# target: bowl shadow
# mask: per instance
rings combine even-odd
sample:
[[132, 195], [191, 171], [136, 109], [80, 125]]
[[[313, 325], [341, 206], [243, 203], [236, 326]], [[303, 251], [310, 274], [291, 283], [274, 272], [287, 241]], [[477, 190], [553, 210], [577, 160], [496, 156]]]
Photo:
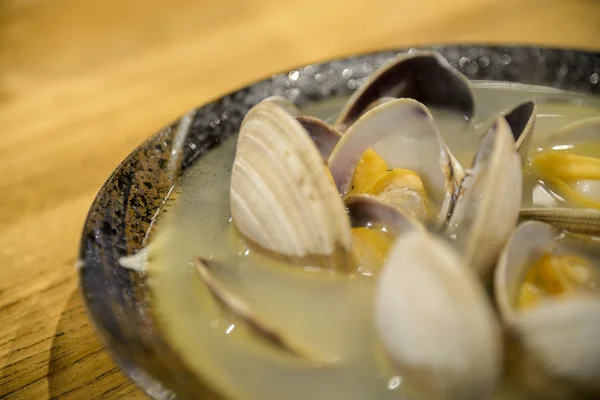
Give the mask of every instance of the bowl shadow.
[[146, 395], [131, 382], [114, 362], [99, 340], [95, 330], [89, 319], [78, 288], [74, 288], [62, 312], [54, 333], [49, 359], [48, 380], [48, 398], [53, 399], [65, 398], [86, 400], [99, 399], [149, 399]]

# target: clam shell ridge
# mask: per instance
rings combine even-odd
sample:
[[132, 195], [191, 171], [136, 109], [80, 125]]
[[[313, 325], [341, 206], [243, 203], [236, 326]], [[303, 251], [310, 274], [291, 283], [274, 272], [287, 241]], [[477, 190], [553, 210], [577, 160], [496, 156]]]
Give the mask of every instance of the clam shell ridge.
[[[521, 218], [525, 220], [537, 220], [546, 222], [565, 230], [585, 234], [600, 235], [600, 210], [590, 205], [586, 205], [587, 208], [574, 207], [566, 205], [549, 207], [538, 205], [522, 208], [520, 214]], [[547, 149], [552, 149], [556, 147], [572, 146], [581, 147], [600, 142], [600, 117], [592, 117], [568, 125], [552, 133], [541, 147]], [[588, 197], [592, 199], [600, 186], [597, 180], [589, 180], [581, 186]], [[567, 198], [559, 187], [556, 193]], [[571, 150], [560, 150], [568, 153]], [[583, 190], [577, 193], [584, 194]], [[587, 180], [583, 179], [580, 184]]]
[[453, 399], [486, 399], [493, 391], [501, 370], [502, 354], [501, 334], [495, 315], [483, 287], [473, 272], [464, 265], [457, 251], [444, 241], [419, 229], [400, 236], [392, 248], [378, 280], [374, 311], [375, 325], [380, 339], [400, 373], [414, 386], [434, 398]]
[[352, 243], [351, 227], [343, 204], [321, 155], [307, 132], [292, 115], [272, 101], [266, 101], [258, 104], [247, 113], [240, 130], [232, 172], [230, 196], [232, 217], [237, 228], [244, 236], [267, 250], [286, 255], [300, 257], [310, 255], [331, 256], [340, 251], [349, 251]]

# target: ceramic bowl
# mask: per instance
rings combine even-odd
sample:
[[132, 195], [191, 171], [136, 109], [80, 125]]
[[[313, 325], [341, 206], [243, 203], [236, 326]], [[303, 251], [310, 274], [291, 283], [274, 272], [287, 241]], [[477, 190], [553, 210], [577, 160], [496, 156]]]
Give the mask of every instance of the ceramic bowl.
[[[134, 254], [143, 247], [145, 236], [157, 210], [182, 172], [205, 154], [218, 146], [223, 139], [236, 134], [243, 117], [252, 106], [268, 96], [281, 95], [301, 106], [322, 101], [332, 96], [347, 95], [360, 86], [366, 76], [397, 54], [412, 49], [401, 49], [334, 60], [300, 67], [288, 72], [277, 74], [190, 111], [152, 136], [134, 150], [116, 169], [101, 188], [90, 209], [82, 234], [80, 253], [80, 286], [89, 314], [106, 346], [114, 358], [132, 380], [155, 399], [193, 398], [212, 399], [220, 398], [211, 388], [211, 384], [193, 373], [164, 338], [153, 314], [152, 297], [143, 274], [121, 267], [118, 262], [121, 257]], [[470, 79], [516, 82], [547, 86], [590, 94], [600, 94], [600, 54], [574, 50], [533, 47], [464, 45], [428, 47], [444, 55], [451, 63]]]

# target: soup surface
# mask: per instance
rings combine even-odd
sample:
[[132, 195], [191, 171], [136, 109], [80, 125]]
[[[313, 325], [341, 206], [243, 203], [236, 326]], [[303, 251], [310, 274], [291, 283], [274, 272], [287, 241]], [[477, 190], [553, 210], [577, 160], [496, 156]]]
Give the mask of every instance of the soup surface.
[[[147, 269], [157, 318], [167, 339], [187, 364], [227, 398], [243, 400], [304, 400], [312, 398], [333, 400], [398, 399], [415, 398], [403, 380], [391, 367], [378, 343], [372, 322], [372, 300], [378, 271], [367, 269], [351, 276], [334, 275], [310, 266], [288, 265], [248, 246], [239, 238], [231, 221], [229, 193], [231, 171], [237, 137], [231, 137], [200, 159], [186, 171], [158, 216], [148, 238]], [[509, 111], [524, 100], [538, 101], [538, 114], [531, 152], [553, 131], [585, 118], [600, 116], [600, 101], [540, 87], [473, 82], [477, 114], [469, 121], [445, 111], [432, 109], [432, 114], [447, 144], [462, 165], [469, 167], [481, 136], [497, 114]], [[191, 260], [197, 256], [218, 261], [222, 266], [212, 271], [218, 280], [280, 334], [307, 349], [307, 357], [295, 357], [258, 339], [242, 324], [222, 312], [197, 274]], [[306, 107], [305, 112], [331, 122], [346, 98], [339, 98]], [[535, 173], [525, 168], [523, 205], [531, 204], [534, 187], [541, 183]]]

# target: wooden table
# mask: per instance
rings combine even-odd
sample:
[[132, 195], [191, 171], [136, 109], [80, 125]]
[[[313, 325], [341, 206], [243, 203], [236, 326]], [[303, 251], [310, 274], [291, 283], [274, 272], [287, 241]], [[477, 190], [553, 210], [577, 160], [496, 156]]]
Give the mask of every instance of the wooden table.
[[120, 161], [147, 136], [188, 109], [255, 80], [295, 66], [352, 53], [420, 44], [465, 42], [528, 43], [600, 50], [600, 3], [596, 0], [467, 0], [369, 1], [183, 0], [154, 1], [114, 0], [1, 0], [0, 5], [0, 285], [0, 398], [41, 399], [45, 398], [88, 399], [146, 398], [115, 366], [98, 341], [79, 298], [75, 266], [79, 237], [86, 212], [101, 184]]

